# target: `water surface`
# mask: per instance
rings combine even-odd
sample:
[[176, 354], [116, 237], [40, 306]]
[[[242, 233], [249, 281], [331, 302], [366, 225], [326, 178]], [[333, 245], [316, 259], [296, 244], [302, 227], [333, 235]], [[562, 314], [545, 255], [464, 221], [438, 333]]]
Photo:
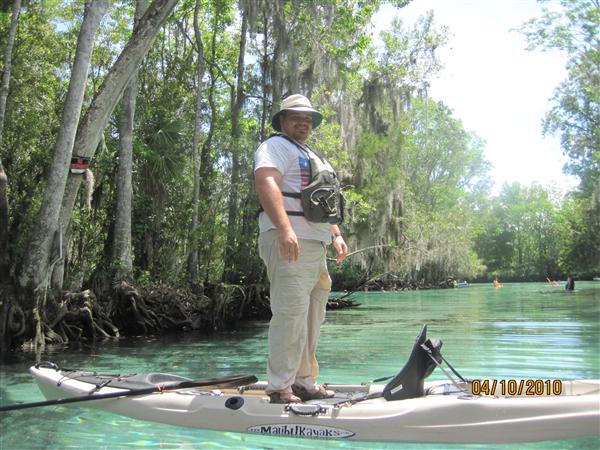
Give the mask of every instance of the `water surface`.
[[[501, 290], [489, 285], [473, 285], [463, 289], [385, 293], [362, 293], [353, 298], [362, 305], [355, 309], [329, 312], [323, 328], [319, 352], [321, 371], [320, 380], [335, 383], [356, 383], [396, 374], [402, 367], [423, 323], [428, 324], [429, 336], [443, 340], [442, 354], [463, 376], [471, 378], [600, 379], [600, 282], [577, 282], [577, 290], [571, 293], [540, 283], [506, 283]], [[26, 410], [0, 414], [0, 449], [108, 449], [131, 448], [187, 449], [222, 448], [247, 449], [305, 449], [320, 448], [343, 449], [478, 448], [521, 449], [600, 449], [600, 437], [510, 445], [473, 445], [321, 441], [206, 431], [145, 422], [86, 408], [75, 404]], [[65, 367], [85, 368], [107, 373], [130, 373], [152, 371], [170, 372], [196, 379], [206, 377], [239, 374], [254, 374], [264, 380], [265, 372], [267, 322], [251, 322], [236, 331], [208, 337], [192, 333], [166, 337], [119, 341], [91, 347], [49, 349], [42, 357]], [[32, 353], [19, 353], [0, 369], [0, 403], [5, 404], [44, 400], [26, 369], [36, 361]], [[429, 379], [446, 379], [444, 373], [437, 369]]]

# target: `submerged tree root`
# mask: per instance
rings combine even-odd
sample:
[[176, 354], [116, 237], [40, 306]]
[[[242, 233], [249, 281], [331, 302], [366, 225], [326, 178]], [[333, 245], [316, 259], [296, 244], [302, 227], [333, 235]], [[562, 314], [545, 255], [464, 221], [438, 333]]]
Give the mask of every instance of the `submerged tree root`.
[[[4, 336], [5, 348], [14, 348], [34, 339], [36, 323], [40, 324], [44, 344], [60, 344], [118, 338], [122, 336], [154, 335], [170, 331], [198, 330], [204, 332], [213, 332], [234, 327], [237, 322], [244, 319], [268, 319], [270, 315], [268, 285], [260, 284], [244, 286], [224, 284], [197, 285], [185, 288], [171, 286], [164, 283], [157, 283], [139, 288], [122, 281], [107, 295], [100, 298], [90, 289], [79, 292], [67, 292], [56, 298], [47, 298], [44, 310], [39, 313], [39, 322], [31, 321], [32, 313], [21, 309], [16, 301], [4, 304], [0, 332]], [[328, 304], [328, 309], [338, 309], [359, 305], [349, 300], [332, 299]]]
[[44, 332], [46, 343], [65, 343], [84, 340], [95, 341], [98, 337], [105, 338], [112, 338], [119, 337], [118, 328], [114, 326], [94, 294], [90, 289], [74, 293], [67, 293], [50, 307], [44, 325]]

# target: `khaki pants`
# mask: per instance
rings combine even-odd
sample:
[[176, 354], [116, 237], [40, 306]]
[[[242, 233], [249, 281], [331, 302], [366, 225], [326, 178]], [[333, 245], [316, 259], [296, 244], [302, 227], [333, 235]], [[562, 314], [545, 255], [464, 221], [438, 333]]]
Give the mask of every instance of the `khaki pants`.
[[331, 287], [331, 283], [326, 262], [326, 246], [322, 241], [299, 239], [300, 250], [298, 261], [289, 262], [280, 255], [276, 230], [270, 230], [259, 235], [259, 253], [266, 266], [270, 285], [270, 304], [272, 315], [269, 327], [268, 341], [269, 353], [267, 369], [268, 384], [266, 392], [291, 391], [291, 385], [295, 384], [311, 389], [315, 384], [319, 369], [316, 354], [321, 325], [325, 318], [326, 305]]

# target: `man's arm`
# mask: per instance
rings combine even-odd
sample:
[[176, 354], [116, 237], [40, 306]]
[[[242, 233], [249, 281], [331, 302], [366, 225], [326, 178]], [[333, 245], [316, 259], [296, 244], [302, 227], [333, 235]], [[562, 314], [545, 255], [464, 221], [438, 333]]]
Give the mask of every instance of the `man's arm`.
[[266, 167], [260, 167], [255, 172], [255, 188], [262, 206], [271, 221], [277, 229], [280, 253], [282, 257], [287, 258], [289, 262], [298, 260], [299, 248], [298, 238], [293, 230], [284, 206], [283, 197], [279, 185], [282, 175], [276, 168]]

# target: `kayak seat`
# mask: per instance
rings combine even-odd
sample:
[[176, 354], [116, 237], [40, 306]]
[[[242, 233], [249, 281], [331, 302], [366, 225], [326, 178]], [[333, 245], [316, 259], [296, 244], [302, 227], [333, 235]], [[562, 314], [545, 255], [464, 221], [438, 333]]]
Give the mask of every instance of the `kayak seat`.
[[422, 329], [417, 338], [408, 360], [402, 369], [383, 389], [383, 395], [385, 399], [389, 401], [406, 399], [420, 397], [424, 395], [424, 380], [432, 373], [436, 366], [442, 362], [441, 358], [440, 349], [443, 343], [439, 339], [431, 340], [427, 338], [427, 325], [423, 325]]
[[155, 373], [137, 374], [118, 376], [112, 376], [100, 375], [88, 372], [77, 372], [69, 374], [68, 378], [75, 379], [79, 381], [89, 383], [96, 386], [104, 386], [129, 390], [136, 389], [141, 389], [169, 383], [174, 383], [186, 381], [192, 381], [191, 379], [175, 375], [163, 373]]

